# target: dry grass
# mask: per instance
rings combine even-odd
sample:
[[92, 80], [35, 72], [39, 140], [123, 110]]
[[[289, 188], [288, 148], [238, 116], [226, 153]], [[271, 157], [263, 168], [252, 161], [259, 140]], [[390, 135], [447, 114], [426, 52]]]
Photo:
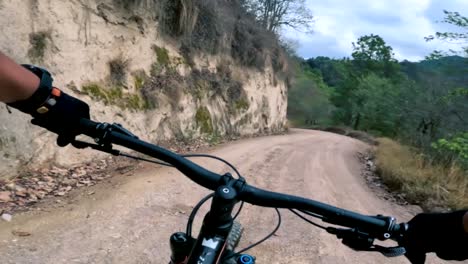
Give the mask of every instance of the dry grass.
[[419, 154], [410, 148], [386, 138], [378, 139], [379, 144], [375, 152], [377, 169], [384, 182], [392, 190], [404, 193], [409, 202], [415, 203], [421, 205], [424, 209], [429, 211], [437, 207], [456, 209], [468, 208], [468, 176], [462, 169], [455, 165], [447, 167], [440, 166], [428, 161], [423, 155]]

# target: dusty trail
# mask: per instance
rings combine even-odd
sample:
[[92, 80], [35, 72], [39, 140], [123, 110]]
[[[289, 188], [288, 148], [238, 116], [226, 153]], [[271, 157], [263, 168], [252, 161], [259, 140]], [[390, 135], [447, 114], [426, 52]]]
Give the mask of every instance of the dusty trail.
[[[61, 208], [39, 213], [29, 213], [18, 216], [10, 223], [0, 222], [0, 249], [1, 263], [168, 263], [169, 253], [168, 238], [173, 232], [185, 229], [186, 220], [196, 202], [209, 192], [197, 186], [175, 170], [146, 165], [134, 172], [132, 177], [121, 177], [110, 183], [97, 186], [94, 195], [87, 195]], [[251, 184], [277, 191], [304, 196], [365, 214], [379, 214], [392, 215], [403, 221], [411, 218], [412, 214], [407, 209], [377, 198], [360, 176], [360, 166], [356, 156], [356, 152], [365, 150], [365, 144], [353, 139], [329, 133], [294, 129], [289, 135], [266, 137], [239, 141], [219, 147], [210, 153], [231, 161]], [[408, 263], [404, 258], [389, 259], [374, 253], [357, 253], [347, 248], [332, 236], [302, 221], [287, 211], [283, 211], [283, 224], [276, 236], [249, 252], [257, 257], [257, 263]], [[246, 205], [239, 219], [247, 229], [241, 247], [254, 242], [272, 230], [276, 224], [276, 214], [273, 210]], [[200, 164], [218, 172], [226, 171], [227, 167], [215, 161], [199, 160]], [[11, 234], [14, 229], [31, 232], [30, 237], [18, 237]], [[427, 263], [445, 263], [432, 257]], [[198, 230], [200, 223], [199, 217], [194, 230]]]

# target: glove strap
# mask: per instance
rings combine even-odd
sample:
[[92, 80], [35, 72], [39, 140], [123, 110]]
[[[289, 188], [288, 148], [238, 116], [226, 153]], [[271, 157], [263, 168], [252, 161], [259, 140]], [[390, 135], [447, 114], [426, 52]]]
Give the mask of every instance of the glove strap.
[[[56, 101], [56, 97], [61, 95], [60, 90], [52, 87], [53, 78], [52, 78], [50, 73], [46, 70], [32, 65], [24, 64], [22, 66], [36, 75], [40, 80], [39, 86], [30, 98], [24, 100], [11, 103], [8, 103], [8, 105], [21, 111], [28, 114], [34, 115], [47, 113], [51, 106], [55, 105]], [[53, 90], [55, 89], [59, 92]]]

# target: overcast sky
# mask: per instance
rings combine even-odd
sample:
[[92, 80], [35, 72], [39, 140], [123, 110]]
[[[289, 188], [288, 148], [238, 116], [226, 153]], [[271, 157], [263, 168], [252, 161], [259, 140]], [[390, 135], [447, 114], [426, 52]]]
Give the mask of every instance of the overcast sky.
[[437, 31], [454, 30], [454, 27], [436, 22], [444, 19], [443, 10], [456, 11], [468, 17], [468, 0], [307, 0], [307, 4], [312, 11], [315, 18], [314, 33], [309, 35], [290, 30], [286, 32], [287, 37], [299, 41], [298, 54], [305, 58], [320, 56], [325, 56], [337, 58], [350, 57], [352, 50], [352, 42], [356, 42], [358, 37], [371, 34], [378, 34], [394, 49], [395, 57], [399, 60], [419, 61], [435, 49], [447, 49], [454, 46], [448, 43], [437, 41], [427, 43], [423, 38]]

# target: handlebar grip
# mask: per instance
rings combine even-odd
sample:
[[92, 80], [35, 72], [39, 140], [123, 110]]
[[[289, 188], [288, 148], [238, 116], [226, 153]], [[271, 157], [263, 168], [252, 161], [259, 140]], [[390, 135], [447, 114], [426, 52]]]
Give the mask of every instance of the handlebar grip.
[[98, 129], [97, 131], [98, 125], [101, 123], [95, 122], [93, 121], [88, 119], [82, 118], [80, 121], [79, 128], [80, 126], [80, 133], [81, 133], [90, 137], [95, 138], [98, 134]]

